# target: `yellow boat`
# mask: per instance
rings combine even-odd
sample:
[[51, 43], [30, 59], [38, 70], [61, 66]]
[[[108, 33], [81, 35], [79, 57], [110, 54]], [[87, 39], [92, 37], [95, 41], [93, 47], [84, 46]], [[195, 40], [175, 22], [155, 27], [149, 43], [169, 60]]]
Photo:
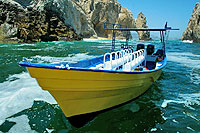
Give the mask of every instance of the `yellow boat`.
[[[115, 52], [107, 53], [104, 55], [96, 58], [74, 62], [64, 62], [53, 64], [48, 64], [30, 63], [25, 60], [19, 63], [21, 66], [25, 66], [28, 70], [31, 76], [36, 79], [41, 88], [50, 92], [60, 106], [66, 117], [72, 117], [99, 111], [114, 107], [121, 104], [131, 100], [139, 96], [145, 92], [152, 84], [155, 81], [160, 77], [162, 69], [166, 64], [167, 61], [165, 53], [165, 49], [159, 49], [154, 54], [154, 45], [148, 45], [146, 49], [144, 44], [138, 44], [135, 53], [133, 49], [128, 49], [127, 47]], [[104, 30], [111, 30], [115, 31], [119, 30], [130, 31], [160, 31], [162, 34], [162, 39], [164, 39], [164, 32], [171, 28], [166, 27], [163, 29], [132, 29], [122, 28], [118, 29], [114, 28]], [[161, 60], [157, 61], [160, 56]], [[162, 43], [163, 45], [166, 43]]]

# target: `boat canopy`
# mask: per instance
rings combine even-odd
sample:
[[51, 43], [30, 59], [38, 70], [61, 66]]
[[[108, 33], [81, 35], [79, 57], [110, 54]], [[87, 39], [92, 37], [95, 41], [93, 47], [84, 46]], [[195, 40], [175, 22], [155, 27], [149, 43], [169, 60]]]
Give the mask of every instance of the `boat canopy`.
[[156, 31], [160, 32], [160, 38], [162, 45], [163, 43], [163, 48], [162, 48], [164, 52], [165, 55], [165, 44], [166, 40], [164, 39], [167, 39], [168, 35], [169, 32], [166, 31], [175, 30], [180, 30], [178, 29], [174, 29], [170, 27], [167, 26], [167, 21], [164, 28], [153, 28], [155, 29], [151, 28], [129, 28], [127, 27], [129, 26], [125, 25], [110, 23], [104, 23], [104, 30], [109, 30], [113, 31], [112, 44], [112, 49], [111, 51], [113, 52], [115, 48], [115, 35], [116, 31], [125, 31], [127, 32], [126, 37], [126, 47], [128, 47], [129, 36], [130, 32], [128, 31]]
[[[175, 30], [180, 30], [178, 29], [172, 29], [171, 27], [167, 27], [167, 23], [166, 23], [164, 28], [128, 28], [128, 26], [126, 25], [117, 24], [111, 23], [104, 23], [104, 30], [108, 30], [121, 31], [160, 31]], [[107, 28], [108, 25], [112, 25], [112, 28]], [[123, 28], [124, 27], [126, 28]]]

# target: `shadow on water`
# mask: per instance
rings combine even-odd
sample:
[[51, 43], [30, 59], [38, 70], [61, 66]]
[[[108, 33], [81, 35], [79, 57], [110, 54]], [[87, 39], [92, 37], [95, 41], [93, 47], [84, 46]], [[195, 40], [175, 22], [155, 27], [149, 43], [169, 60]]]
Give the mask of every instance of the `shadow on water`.
[[[156, 128], [158, 123], [164, 123], [165, 121], [162, 116], [162, 113], [160, 109], [153, 101], [159, 101], [161, 96], [158, 94], [160, 90], [159, 91], [158, 87], [156, 82], [145, 94], [138, 98], [122, 106], [112, 109], [102, 111], [92, 114], [86, 115], [82, 117], [76, 117], [67, 119], [64, 114], [60, 108], [57, 104], [50, 104], [44, 101], [34, 101], [32, 107], [24, 110], [7, 118], [1, 126], [0, 124], [0, 131], [7, 132], [17, 124], [11, 119], [24, 115], [29, 119], [28, 125], [30, 125], [31, 130], [34, 130], [38, 132], [48, 132], [48, 130], [52, 130], [54, 132], [59, 132], [90, 131], [109, 132], [107, 131], [118, 132], [138, 132], [151, 131], [152, 128]], [[71, 124], [76, 125], [71, 127]], [[160, 129], [155, 129], [158, 130]]]

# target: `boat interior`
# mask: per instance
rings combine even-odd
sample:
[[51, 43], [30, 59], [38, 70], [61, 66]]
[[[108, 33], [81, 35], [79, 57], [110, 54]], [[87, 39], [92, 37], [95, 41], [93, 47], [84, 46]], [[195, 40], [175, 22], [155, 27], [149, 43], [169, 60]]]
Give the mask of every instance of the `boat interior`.
[[[121, 50], [114, 52], [106, 53], [102, 56], [86, 60], [79, 61], [75, 62], [66, 63], [66, 62], [59, 63], [56, 67], [60, 68], [64, 67], [71, 68], [82, 68], [86, 69], [103, 70], [125, 71], [147, 71], [161, 67], [164, 62], [165, 55], [162, 49], [158, 49], [155, 53], [155, 46], [151, 44], [147, 44], [146, 49], [144, 44], [137, 44], [137, 47], [135, 51], [132, 47], [126, 48], [124, 47], [123, 46]], [[162, 60], [158, 61], [158, 57], [162, 57]]]
[[[90, 71], [90, 70], [97, 71], [104, 71], [133, 72], [146, 72], [156, 70], [163, 66], [166, 62], [166, 60], [164, 52], [162, 49], [158, 49], [155, 53], [155, 46], [149, 43], [146, 47], [144, 44], [137, 44], [137, 46], [135, 50], [131, 46], [127, 47], [122, 46], [121, 50], [113, 52], [107, 53], [106, 53], [102, 56], [85, 60], [69, 62], [63, 62], [51, 64], [46, 64], [32, 63], [28, 62], [25, 60], [19, 64], [23, 66], [34, 67], [42, 68], [61, 69], [85, 70]], [[159, 60], [157, 59], [162, 58]]]
[[[51, 64], [47, 64], [31, 63], [26, 61], [26, 59], [19, 63], [21, 66], [32, 67], [44, 68], [59, 69], [73, 70], [94, 71], [98, 71], [119, 72], [127, 72], [131, 73], [140, 72], [150, 72], [158, 70], [163, 67], [165, 66], [167, 59], [166, 61], [165, 48], [165, 36], [170, 32], [165, 32], [168, 30], [179, 30], [177, 29], [172, 29], [171, 27], [167, 27], [167, 22], [164, 29], [139, 29], [129, 28], [125, 25], [108, 23], [104, 23], [104, 30], [109, 30], [113, 32], [112, 43], [112, 48], [110, 53], [106, 53], [102, 56], [90, 59], [78, 61], [70, 62], [63, 62]], [[159, 49], [155, 50], [155, 45], [151, 44], [146, 45], [142, 44], [137, 44], [135, 49], [133, 49], [133, 47], [128, 45], [129, 37], [129, 32], [127, 31], [159, 31], [161, 40], [162, 49]], [[126, 39], [126, 43], [125, 45], [121, 45], [121, 49], [117, 51], [115, 51], [115, 33], [118, 31], [123, 31], [127, 32]], [[108, 27], [111, 26], [111, 28]], [[117, 26], [119, 27], [114, 27]]]

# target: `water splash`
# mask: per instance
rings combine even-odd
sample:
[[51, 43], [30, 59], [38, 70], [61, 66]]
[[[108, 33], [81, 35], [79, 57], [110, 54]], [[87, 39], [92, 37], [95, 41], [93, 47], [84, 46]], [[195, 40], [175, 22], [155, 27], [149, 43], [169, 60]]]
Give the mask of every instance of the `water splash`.
[[23, 72], [23, 73], [10, 76], [6, 82], [0, 83], [0, 108], [0, 120], [3, 120], [12, 115], [16, 113], [32, 106], [34, 99], [40, 99], [46, 101], [47, 101], [50, 103], [56, 103], [56, 102], [52, 96], [46, 91], [44, 91], [40, 88], [35, 79], [31, 78], [28, 73]]
[[162, 108], [166, 108], [169, 103], [183, 104], [190, 109], [194, 110], [196, 109], [191, 106], [196, 105], [200, 105], [200, 93], [195, 93], [193, 94], [180, 94], [177, 99], [173, 100], [164, 100], [161, 106]]

